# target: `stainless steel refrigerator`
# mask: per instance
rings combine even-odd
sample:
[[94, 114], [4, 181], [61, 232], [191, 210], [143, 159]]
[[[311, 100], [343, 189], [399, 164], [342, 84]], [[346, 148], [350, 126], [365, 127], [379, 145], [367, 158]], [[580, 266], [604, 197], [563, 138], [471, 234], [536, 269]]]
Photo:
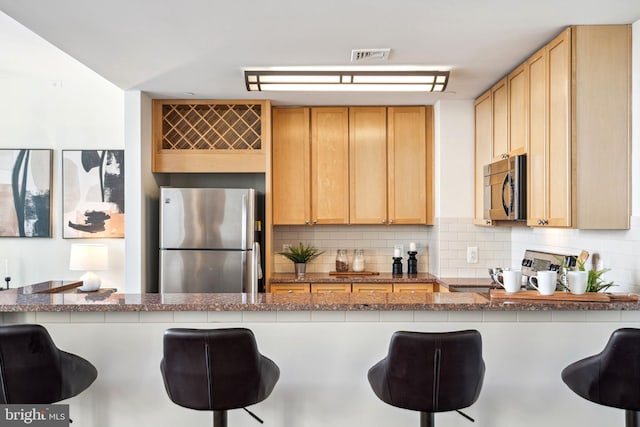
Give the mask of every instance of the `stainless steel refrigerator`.
[[160, 234], [159, 239], [160, 293], [228, 293], [257, 292], [260, 261], [260, 250], [255, 238], [255, 190], [249, 189], [187, 188], [161, 187], [160, 194]]

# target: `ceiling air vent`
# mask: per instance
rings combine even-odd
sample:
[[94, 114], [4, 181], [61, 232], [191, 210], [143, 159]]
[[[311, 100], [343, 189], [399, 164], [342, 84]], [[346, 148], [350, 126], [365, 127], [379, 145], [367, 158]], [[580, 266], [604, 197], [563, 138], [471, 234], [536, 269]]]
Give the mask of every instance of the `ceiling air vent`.
[[387, 60], [390, 52], [390, 48], [385, 48], [383, 49], [353, 49], [351, 53], [351, 62], [356, 62], [372, 60]]

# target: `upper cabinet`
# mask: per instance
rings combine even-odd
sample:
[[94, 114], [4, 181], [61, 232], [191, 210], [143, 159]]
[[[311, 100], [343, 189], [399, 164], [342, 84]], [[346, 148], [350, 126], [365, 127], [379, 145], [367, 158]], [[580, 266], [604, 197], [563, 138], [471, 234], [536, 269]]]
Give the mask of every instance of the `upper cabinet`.
[[[577, 26], [569, 27], [507, 76], [508, 122], [507, 130], [509, 154], [527, 153], [527, 187], [528, 225], [535, 227], [569, 227], [583, 229], [628, 229], [630, 219], [630, 155], [631, 31], [629, 25], [607, 25], [603, 26]], [[491, 102], [493, 116], [500, 110], [501, 101], [486, 101], [501, 90], [503, 79], [487, 94], [481, 95], [476, 101], [476, 223], [481, 223], [482, 186], [478, 182], [482, 156], [486, 155], [487, 135], [491, 135], [492, 151], [502, 146], [502, 130], [489, 129], [501, 124], [501, 119], [488, 116], [486, 102]], [[491, 158], [496, 158], [496, 153], [492, 152]]]
[[[628, 25], [574, 26], [566, 30], [528, 61], [530, 74], [535, 72], [539, 81], [544, 71], [546, 112], [542, 113], [543, 94], [531, 95], [530, 107], [538, 112], [530, 115], [531, 162], [528, 167], [530, 192], [528, 225], [567, 227], [583, 229], [628, 229], [630, 218], [630, 155], [631, 31]], [[532, 64], [541, 61], [539, 67]]]
[[388, 177], [387, 154], [387, 107], [350, 107], [349, 112], [349, 154], [350, 204], [350, 224], [385, 224], [388, 218], [387, 207], [387, 187]]
[[153, 132], [152, 171], [157, 172], [266, 172], [271, 138], [271, 105], [269, 101], [153, 100]]
[[[273, 108], [273, 224], [429, 224], [433, 222], [433, 111], [430, 107], [353, 107]], [[300, 177], [304, 170], [302, 165], [309, 165], [310, 186], [308, 190], [301, 190]]]
[[492, 107], [492, 158], [494, 161], [509, 157], [508, 130], [508, 100], [509, 98], [508, 93], [507, 78], [505, 77], [493, 86], [491, 90], [492, 95], [491, 99]]
[[348, 107], [318, 107], [311, 109], [311, 206], [312, 224], [349, 224], [349, 122]]
[[[432, 205], [429, 199], [433, 200], [432, 195], [428, 194], [428, 188], [433, 171], [431, 155], [427, 150], [432, 150], [432, 107], [388, 107], [388, 127], [387, 131], [389, 176], [388, 193], [388, 211], [390, 224], [425, 224], [433, 222], [432, 214], [426, 213]], [[429, 120], [427, 116], [427, 108], [429, 112]]]
[[485, 165], [491, 162], [492, 158], [492, 91], [490, 89], [475, 100], [474, 107], [475, 123], [474, 184], [475, 197], [474, 202], [474, 224], [479, 225], [492, 225], [491, 221], [485, 213], [484, 206], [484, 178], [483, 169]]
[[273, 110], [273, 152], [272, 156], [273, 210], [273, 224], [309, 224], [311, 220], [311, 172], [310, 149], [310, 127], [309, 108], [279, 108]]

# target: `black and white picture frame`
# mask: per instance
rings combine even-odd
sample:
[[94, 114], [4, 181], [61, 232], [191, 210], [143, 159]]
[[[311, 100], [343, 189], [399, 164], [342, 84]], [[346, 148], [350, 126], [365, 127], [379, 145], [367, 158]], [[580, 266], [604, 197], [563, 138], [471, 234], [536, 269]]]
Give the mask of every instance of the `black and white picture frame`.
[[51, 237], [51, 213], [52, 149], [0, 149], [0, 237]]
[[125, 176], [124, 163], [124, 150], [62, 150], [63, 219], [63, 238], [124, 238], [124, 217], [125, 213], [124, 196], [124, 180]]

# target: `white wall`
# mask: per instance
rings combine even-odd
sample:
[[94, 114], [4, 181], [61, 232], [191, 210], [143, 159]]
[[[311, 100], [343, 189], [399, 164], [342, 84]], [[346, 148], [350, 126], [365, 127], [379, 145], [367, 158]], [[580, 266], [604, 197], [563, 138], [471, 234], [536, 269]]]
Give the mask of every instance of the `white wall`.
[[[82, 273], [68, 271], [70, 244], [80, 240], [62, 239], [61, 149], [124, 149], [123, 92], [104, 79], [5, 15], [0, 13], [0, 91], [2, 98], [0, 105], [0, 148], [36, 148], [53, 149], [52, 218], [52, 238], [0, 238], [0, 259], [9, 259], [12, 276], [12, 285], [24, 285], [52, 279], [77, 279]], [[110, 270], [101, 274], [104, 287], [118, 287], [124, 282], [124, 239], [100, 239], [110, 247]]]

